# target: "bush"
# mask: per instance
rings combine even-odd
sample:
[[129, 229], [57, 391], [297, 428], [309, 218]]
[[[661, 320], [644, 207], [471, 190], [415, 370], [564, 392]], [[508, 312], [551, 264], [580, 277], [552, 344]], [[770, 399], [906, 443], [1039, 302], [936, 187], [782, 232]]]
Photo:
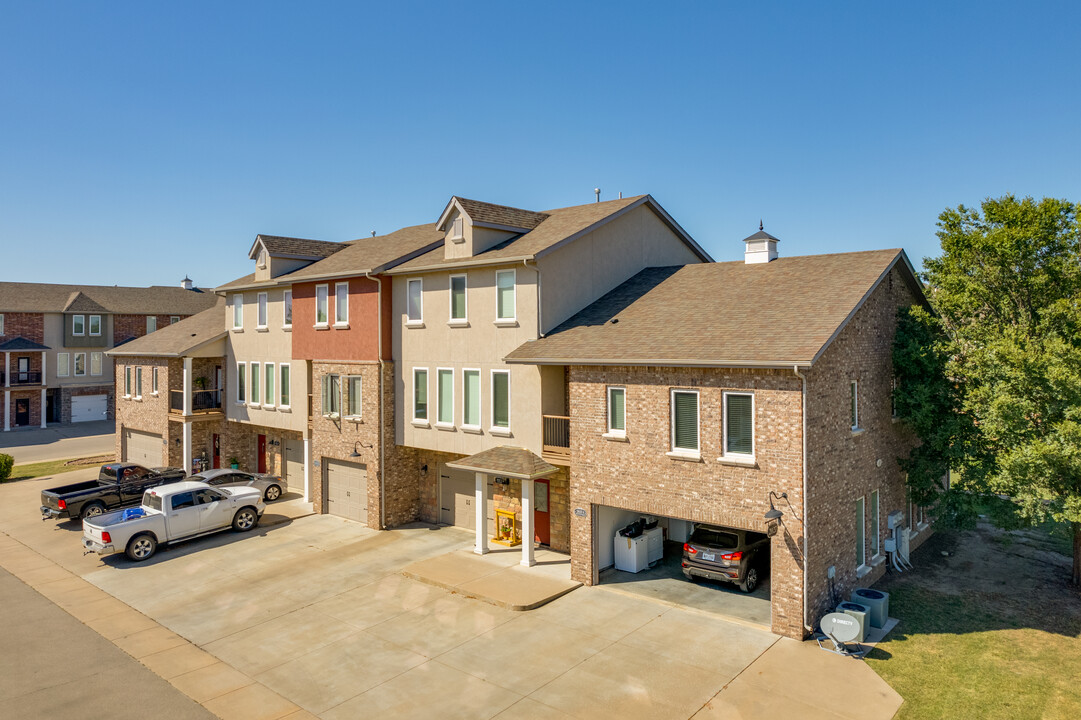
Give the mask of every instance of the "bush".
[[13, 456], [1, 453], [0, 454], [0, 482], [6, 481], [10, 477], [14, 464], [14, 460]]

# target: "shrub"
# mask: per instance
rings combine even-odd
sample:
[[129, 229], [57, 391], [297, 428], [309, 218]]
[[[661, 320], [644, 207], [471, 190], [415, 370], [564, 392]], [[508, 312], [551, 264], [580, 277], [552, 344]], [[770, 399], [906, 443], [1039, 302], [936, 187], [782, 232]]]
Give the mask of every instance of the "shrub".
[[6, 481], [10, 477], [14, 464], [14, 459], [11, 455], [0, 453], [0, 482]]

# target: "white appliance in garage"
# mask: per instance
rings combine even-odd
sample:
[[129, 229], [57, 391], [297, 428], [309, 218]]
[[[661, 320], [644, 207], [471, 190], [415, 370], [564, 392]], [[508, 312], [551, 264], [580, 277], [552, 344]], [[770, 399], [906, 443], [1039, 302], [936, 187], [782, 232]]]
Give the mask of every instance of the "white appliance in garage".
[[99, 395], [71, 396], [71, 419], [72, 423], [107, 419], [107, 394]]
[[663, 531], [659, 526], [645, 531], [642, 535], [632, 538], [625, 537], [617, 533], [614, 538], [614, 564], [616, 569], [622, 571], [636, 573], [646, 569], [654, 563], [662, 559], [663, 555]]

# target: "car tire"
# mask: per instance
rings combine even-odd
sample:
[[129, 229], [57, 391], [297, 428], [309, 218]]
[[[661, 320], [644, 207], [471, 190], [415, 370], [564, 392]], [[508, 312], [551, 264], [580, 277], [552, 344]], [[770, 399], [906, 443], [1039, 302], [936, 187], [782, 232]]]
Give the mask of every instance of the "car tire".
[[142, 533], [133, 537], [129, 542], [125, 551], [126, 556], [133, 561], [138, 562], [147, 560], [155, 554], [157, 546], [157, 541], [150, 533]]
[[80, 520], [84, 520], [88, 518], [97, 516], [103, 514], [106, 508], [101, 502], [93, 502], [84, 506], [80, 514]]
[[256, 510], [251, 507], [244, 507], [237, 511], [233, 518], [232, 527], [236, 532], [246, 532], [256, 527], [259, 521], [259, 516]]
[[747, 593], [751, 593], [757, 588], [758, 582], [758, 573], [756, 568], [752, 566], [748, 568], [745, 578], [739, 585], [741, 591]]
[[264, 495], [266, 502], [272, 502], [279, 499], [282, 494], [282, 490], [280, 486], [276, 485], [271, 485], [266, 490]]

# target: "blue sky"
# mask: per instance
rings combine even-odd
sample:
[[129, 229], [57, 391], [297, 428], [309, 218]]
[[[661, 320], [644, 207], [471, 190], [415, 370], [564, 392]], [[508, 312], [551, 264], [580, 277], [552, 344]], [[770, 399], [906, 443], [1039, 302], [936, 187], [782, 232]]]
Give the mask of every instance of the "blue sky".
[[938, 252], [934, 221], [942, 209], [1008, 193], [1081, 200], [1081, 50], [1078, 3], [445, 3], [7, 2], [0, 4], [0, 280], [108, 284], [176, 284], [186, 273], [207, 288], [252, 271], [246, 254], [257, 232], [342, 241], [436, 219], [452, 194], [537, 210], [590, 202], [599, 186], [604, 199], [649, 192], [718, 260], [737, 259], [761, 217], [785, 256], [903, 246], [915, 263]]

